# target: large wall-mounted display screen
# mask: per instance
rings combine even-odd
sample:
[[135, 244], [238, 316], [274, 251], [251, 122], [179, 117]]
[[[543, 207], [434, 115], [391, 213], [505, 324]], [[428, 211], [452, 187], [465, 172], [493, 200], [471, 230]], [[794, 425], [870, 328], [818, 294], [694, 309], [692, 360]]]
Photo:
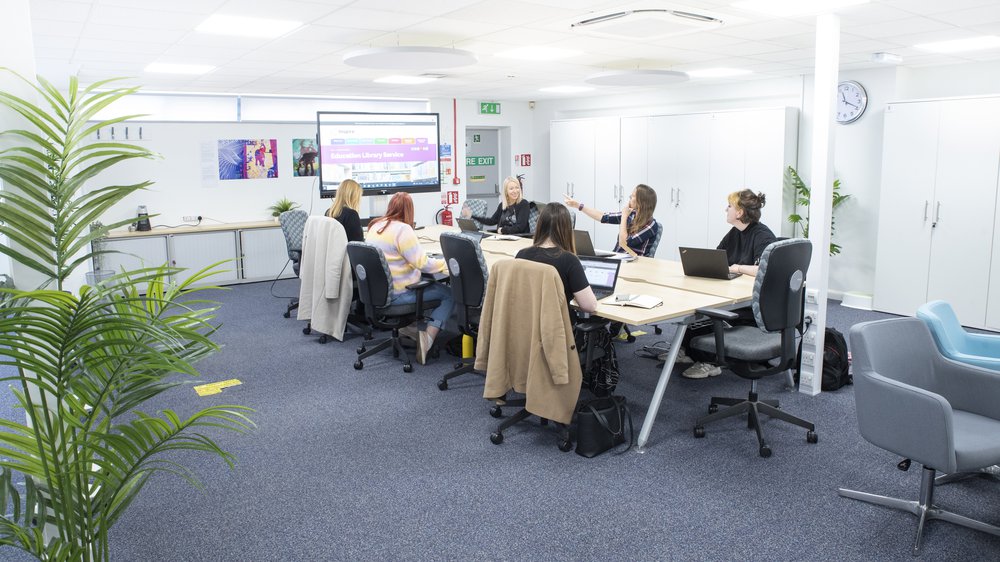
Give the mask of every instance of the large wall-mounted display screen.
[[369, 113], [317, 112], [318, 129], [317, 138], [320, 149], [320, 192], [322, 197], [333, 197], [341, 181], [349, 178], [359, 182], [365, 195], [381, 195], [400, 191], [417, 192], [440, 191], [439, 132], [439, 113]]

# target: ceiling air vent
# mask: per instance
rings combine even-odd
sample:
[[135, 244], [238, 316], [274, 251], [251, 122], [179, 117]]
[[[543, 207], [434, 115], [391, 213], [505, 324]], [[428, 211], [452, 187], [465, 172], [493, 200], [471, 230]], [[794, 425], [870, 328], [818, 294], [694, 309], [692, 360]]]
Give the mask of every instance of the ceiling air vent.
[[647, 40], [692, 33], [721, 27], [724, 23], [722, 19], [713, 15], [678, 9], [654, 8], [643, 8], [638, 7], [630, 9], [618, 9], [614, 11], [596, 12], [591, 16], [571, 24], [572, 28], [590, 34], [619, 38]]

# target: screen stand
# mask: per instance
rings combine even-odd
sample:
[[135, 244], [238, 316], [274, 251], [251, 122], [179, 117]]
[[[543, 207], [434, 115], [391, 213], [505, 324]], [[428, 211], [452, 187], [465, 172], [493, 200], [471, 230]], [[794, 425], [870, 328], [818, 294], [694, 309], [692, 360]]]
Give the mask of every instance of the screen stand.
[[376, 217], [380, 217], [385, 215], [388, 203], [388, 195], [376, 195], [374, 196], [369, 196], [369, 216], [373, 218]]

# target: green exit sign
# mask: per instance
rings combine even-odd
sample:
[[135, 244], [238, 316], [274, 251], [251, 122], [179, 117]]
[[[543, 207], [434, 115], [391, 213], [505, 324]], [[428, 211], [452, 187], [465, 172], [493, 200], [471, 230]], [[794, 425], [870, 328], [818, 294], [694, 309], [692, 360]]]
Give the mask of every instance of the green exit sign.
[[479, 102], [479, 114], [488, 115], [501, 115], [501, 104], [498, 102]]
[[495, 165], [495, 156], [471, 156], [466, 158], [466, 166], [490, 166]]

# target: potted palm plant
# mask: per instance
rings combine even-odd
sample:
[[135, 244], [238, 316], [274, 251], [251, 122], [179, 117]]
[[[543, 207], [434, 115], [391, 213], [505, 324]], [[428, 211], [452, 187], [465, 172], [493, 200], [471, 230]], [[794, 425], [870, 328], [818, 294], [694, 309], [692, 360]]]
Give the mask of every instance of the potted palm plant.
[[[809, 216], [808, 212], [811, 199], [811, 191], [801, 178], [794, 167], [787, 166], [785, 182], [794, 191], [796, 206], [805, 210], [805, 216], [797, 212], [791, 214], [788, 219], [794, 226], [801, 229], [803, 238], [809, 236]], [[832, 256], [841, 253], [841, 246], [832, 241], [835, 229], [835, 211], [852, 195], [840, 193], [841, 184], [839, 179], [835, 179], [832, 186], [832, 205], [830, 225], [831, 229], [831, 241], [828, 255]]]
[[170, 457], [178, 449], [215, 455], [231, 466], [235, 458], [221, 448], [212, 435], [225, 431], [243, 432], [253, 428], [247, 407], [214, 405], [183, 418], [170, 409], [147, 414], [142, 405], [180, 384], [182, 376], [198, 376], [194, 363], [219, 348], [210, 338], [218, 327], [212, 323], [217, 304], [192, 297], [199, 290], [190, 286], [214, 272], [210, 266], [179, 285], [169, 284], [169, 276], [177, 270], [164, 266], [120, 272], [101, 283], [69, 293], [67, 280], [75, 269], [93, 260], [102, 250], [93, 250], [90, 243], [133, 219], [90, 228], [113, 205], [149, 184], [94, 186], [103, 170], [125, 161], [155, 156], [138, 145], [91, 140], [96, 130], [135, 116], [92, 122], [97, 112], [136, 90], [104, 81], [82, 88], [73, 77], [65, 94], [40, 77], [36, 83], [27, 81], [37, 94], [37, 103], [0, 91], [0, 102], [23, 118], [24, 128], [2, 132], [11, 147], [0, 152], [0, 177], [5, 183], [4, 204], [0, 206], [0, 233], [10, 241], [0, 251], [21, 265], [46, 277], [39, 288], [0, 288], [0, 364], [13, 367], [17, 374], [0, 379], [8, 384], [28, 419], [24, 422], [0, 419], [0, 504], [6, 508], [0, 519], [0, 545], [24, 550], [43, 560], [107, 561], [109, 531], [154, 473], [173, 473], [197, 484], [194, 473]]
[[271, 211], [271, 215], [276, 222], [281, 214], [287, 211], [293, 210], [301, 206], [286, 197], [282, 197], [267, 209]]

